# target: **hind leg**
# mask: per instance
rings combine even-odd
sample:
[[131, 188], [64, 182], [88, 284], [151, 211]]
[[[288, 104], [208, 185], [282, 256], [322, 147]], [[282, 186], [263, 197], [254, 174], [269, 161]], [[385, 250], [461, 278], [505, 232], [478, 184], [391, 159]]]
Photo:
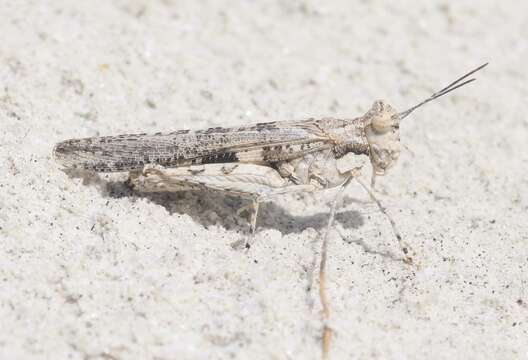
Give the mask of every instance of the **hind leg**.
[[[275, 169], [265, 166], [249, 164], [208, 164], [200, 166], [191, 166], [175, 168], [165, 168], [158, 166], [145, 167], [142, 172], [135, 172], [130, 174], [130, 182], [135, 189], [142, 192], [153, 192], [197, 190], [213, 190], [251, 200], [250, 230], [251, 236], [255, 233], [260, 202], [270, 201], [273, 197], [296, 192], [311, 192], [317, 189], [312, 185], [297, 185], [280, 175]], [[249, 238], [245, 243], [245, 247], [249, 247]]]

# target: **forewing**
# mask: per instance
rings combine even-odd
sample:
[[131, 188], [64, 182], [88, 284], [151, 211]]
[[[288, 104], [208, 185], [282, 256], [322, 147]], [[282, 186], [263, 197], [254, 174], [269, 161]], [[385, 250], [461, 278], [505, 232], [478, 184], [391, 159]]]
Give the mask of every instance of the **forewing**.
[[244, 163], [265, 164], [297, 158], [309, 152], [320, 150], [331, 147], [331, 140], [322, 132], [318, 121], [308, 121], [263, 123], [251, 127], [229, 128], [211, 128], [206, 130], [193, 132], [185, 130], [169, 133], [160, 133], [151, 135], [137, 134], [67, 140], [56, 145], [54, 151], [55, 158], [67, 168], [92, 170], [102, 172], [109, 172], [139, 170], [148, 164], [157, 164], [168, 168], [198, 164], [239, 162]]

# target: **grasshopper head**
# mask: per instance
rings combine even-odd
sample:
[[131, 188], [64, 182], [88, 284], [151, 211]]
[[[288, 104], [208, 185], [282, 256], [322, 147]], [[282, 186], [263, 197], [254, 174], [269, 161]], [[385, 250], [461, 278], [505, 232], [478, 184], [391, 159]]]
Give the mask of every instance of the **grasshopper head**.
[[432, 101], [448, 93], [474, 81], [476, 78], [466, 79], [471, 75], [485, 67], [489, 63], [486, 63], [467, 73], [440, 90], [434, 93], [429, 97], [408, 109], [402, 112], [398, 113], [388, 104], [383, 101], [376, 101], [364, 117], [365, 121], [365, 133], [369, 146], [370, 159], [373, 167], [372, 185], [374, 185], [375, 175], [384, 175], [387, 170], [397, 162], [400, 152], [399, 125], [401, 121], [415, 110]]
[[395, 109], [387, 103], [381, 100], [377, 100], [372, 106], [365, 116], [367, 123], [365, 130], [366, 137], [369, 144], [371, 162], [375, 175], [384, 175], [387, 169], [393, 166], [398, 159], [400, 152], [400, 148], [399, 127], [400, 119]]

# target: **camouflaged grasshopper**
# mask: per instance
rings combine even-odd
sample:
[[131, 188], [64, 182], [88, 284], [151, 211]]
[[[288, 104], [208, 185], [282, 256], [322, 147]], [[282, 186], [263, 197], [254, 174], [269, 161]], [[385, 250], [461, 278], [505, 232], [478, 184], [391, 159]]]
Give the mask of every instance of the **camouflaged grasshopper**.
[[169, 133], [123, 135], [66, 140], [57, 144], [53, 150], [54, 158], [67, 169], [76, 169], [100, 172], [130, 172], [130, 182], [136, 190], [150, 192], [212, 189], [251, 199], [254, 209], [251, 220], [251, 233], [255, 231], [259, 203], [281, 194], [296, 192], [308, 192], [340, 186], [352, 177], [357, 177], [364, 164], [369, 160], [373, 170], [372, 177], [374, 183], [375, 176], [381, 176], [396, 163], [400, 153], [399, 125], [401, 121], [416, 109], [433, 100], [475, 80], [467, 78], [488, 64], [484, 64], [466, 74], [418, 104], [400, 113], [384, 101], [376, 101], [365, 115], [352, 119], [325, 118], [318, 120], [290, 121], [259, 123], [253, 126], [229, 128], [217, 127], [199, 131], [181, 130]]

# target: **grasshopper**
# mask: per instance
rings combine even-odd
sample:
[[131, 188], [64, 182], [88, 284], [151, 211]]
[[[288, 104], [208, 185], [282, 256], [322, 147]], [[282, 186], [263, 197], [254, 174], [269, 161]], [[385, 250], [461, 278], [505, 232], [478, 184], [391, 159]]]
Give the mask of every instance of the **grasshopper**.
[[55, 145], [53, 152], [54, 158], [67, 169], [74, 169], [101, 172], [129, 172], [129, 181], [135, 189], [144, 192], [198, 190], [209, 189], [251, 199], [253, 209], [250, 224], [252, 234], [255, 230], [259, 204], [281, 194], [297, 192], [311, 192], [340, 186], [352, 178], [357, 178], [367, 161], [372, 165], [372, 187], [376, 176], [383, 176], [398, 160], [401, 148], [399, 130], [400, 122], [421, 106], [475, 80], [467, 78], [487, 65], [486, 63], [469, 72], [416, 105], [400, 113], [383, 100], [375, 101], [365, 115], [351, 119], [340, 119], [330, 118], [258, 123], [252, 126], [227, 128], [217, 127], [198, 131], [180, 130], [168, 133], [144, 134], [131, 134], [66, 140]]

